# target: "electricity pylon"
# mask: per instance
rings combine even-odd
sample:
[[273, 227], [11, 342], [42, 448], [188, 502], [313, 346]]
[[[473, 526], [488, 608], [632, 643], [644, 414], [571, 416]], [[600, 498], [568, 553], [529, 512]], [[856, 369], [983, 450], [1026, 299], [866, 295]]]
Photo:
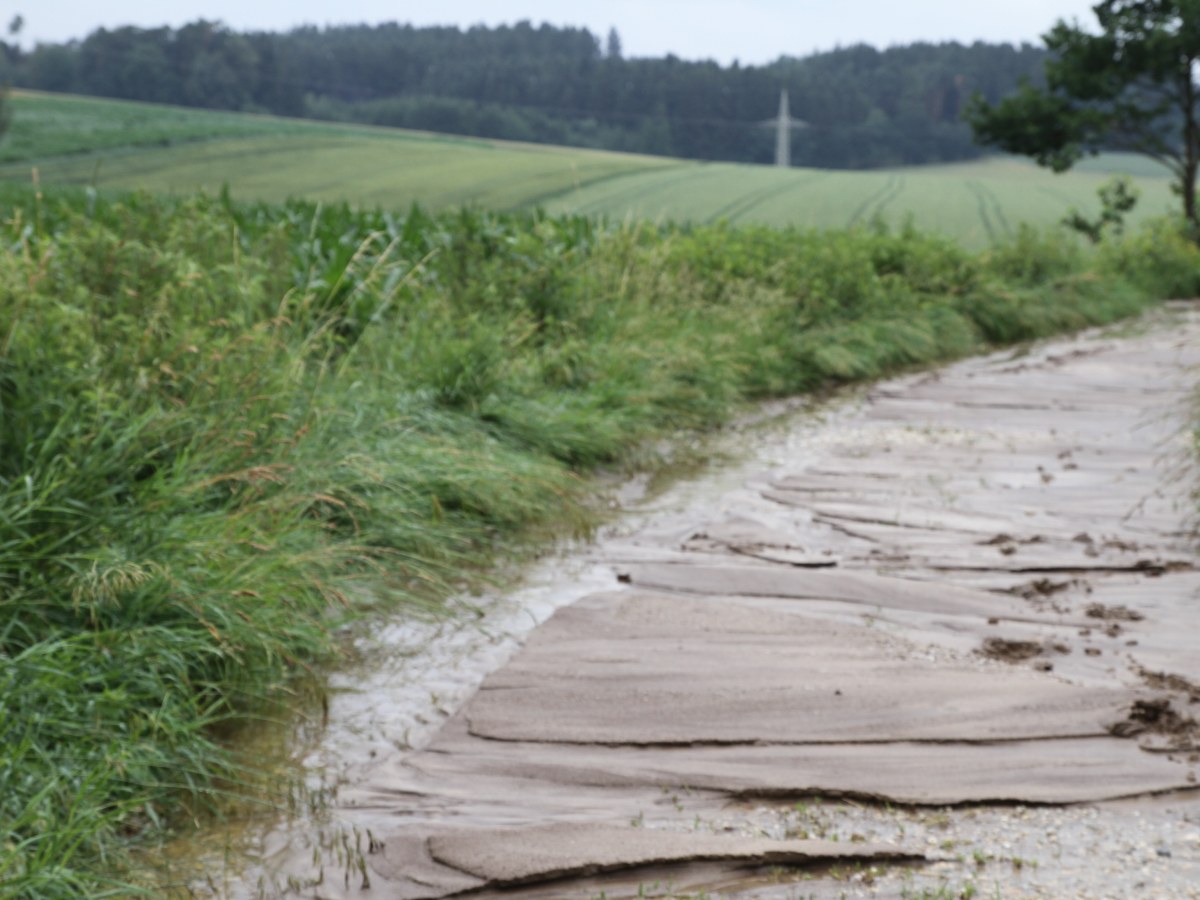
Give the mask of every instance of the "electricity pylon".
[[787, 89], [781, 89], [779, 110], [778, 117], [764, 121], [762, 125], [776, 128], [776, 142], [775, 165], [781, 167], [791, 167], [791, 129], [807, 127], [808, 123], [791, 117]]

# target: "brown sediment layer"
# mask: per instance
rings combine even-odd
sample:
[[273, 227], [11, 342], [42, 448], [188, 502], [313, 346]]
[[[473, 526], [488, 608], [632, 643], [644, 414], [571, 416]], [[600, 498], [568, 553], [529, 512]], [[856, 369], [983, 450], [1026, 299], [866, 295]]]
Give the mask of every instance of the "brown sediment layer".
[[[1200, 332], [1193, 322], [1182, 334], [1158, 331], [1122, 341], [1086, 340], [1028, 354], [1016, 366], [994, 357], [878, 387], [857, 418], [833, 428], [790, 472], [765, 472], [705, 511], [601, 543], [593, 559], [613, 564], [612, 590], [593, 593], [560, 610], [530, 636], [523, 649], [490, 676], [426, 749], [381, 764], [341, 793], [343, 814], [371, 826], [384, 843], [371, 858], [372, 882], [407, 900], [695, 860], [796, 863], [834, 856], [887, 861], [913, 849], [683, 833], [683, 815], [715, 810], [737, 798], [820, 795], [915, 804], [1026, 803], [1069, 804], [1162, 794], [1196, 786], [1198, 726], [1188, 707], [1200, 701], [1198, 574], [1181, 539], [1181, 515], [1154, 464], [1173, 421], [1147, 415], [1147, 407], [1184, 396], [1167, 385], [1197, 354], [1183, 339]], [[666, 822], [678, 812], [674, 829], [635, 828], [652, 812]]]

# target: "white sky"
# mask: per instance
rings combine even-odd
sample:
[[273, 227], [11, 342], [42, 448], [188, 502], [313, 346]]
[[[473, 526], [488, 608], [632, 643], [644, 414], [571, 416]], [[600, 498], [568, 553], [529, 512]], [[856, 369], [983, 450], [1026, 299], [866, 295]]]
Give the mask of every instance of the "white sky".
[[223, 21], [238, 30], [284, 30], [298, 24], [374, 23], [393, 20], [417, 24], [494, 25], [528, 19], [538, 23], [585, 26], [603, 37], [613, 25], [619, 30], [626, 56], [660, 56], [670, 52], [687, 59], [711, 58], [723, 62], [762, 63], [784, 54], [804, 55], [815, 50], [862, 42], [881, 47], [921, 40], [1034, 42], [1058, 17], [1093, 22], [1090, 7], [1096, 0], [1004, 0], [986, 3], [957, 0], [699, 0], [440, 0], [436, 3], [387, 0], [348, 0], [335, 4], [313, 0], [5, 0], [0, 0], [0, 28], [19, 12], [27, 21], [20, 42], [28, 48], [36, 41], [59, 41], [83, 35], [97, 27], [179, 25], [200, 17]]

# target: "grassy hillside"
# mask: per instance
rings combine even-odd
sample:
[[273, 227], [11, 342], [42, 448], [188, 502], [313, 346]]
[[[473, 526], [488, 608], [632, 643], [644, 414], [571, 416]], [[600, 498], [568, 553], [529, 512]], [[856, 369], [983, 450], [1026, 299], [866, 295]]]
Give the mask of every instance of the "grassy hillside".
[[[1011, 239], [1022, 221], [1041, 226], [1056, 224], [1071, 205], [1094, 214], [1097, 188], [1108, 176], [1103, 168], [1124, 168], [1122, 158], [1094, 162], [1094, 170], [1057, 176], [1021, 160], [992, 158], [978, 162], [893, 170], [853, 172], [712, 164], [667, 172], [640, 173], [586, 187], [577, 193], [564, 194], [547, 204], [548, 211], [711, 223], [722, 216], [733, 222], [842, 228], [869, 221], [878, 214], [896, 223], [911, 215], [918, 227], [946, 232], [968, 246], [981, 247], [995, 240]], [[1131, 221], [1163, 213], [1173, 206], [1167, 178], [1143, 175], [1137, 179], [1144, 193]]]
[[15, 90], [12, 97], [14, 116], [10, 129], [0, 145], [0, 163], [32, 161], [69, 154], [78, 154], [122, 148], [160, 146], [188, 141], [267, 134], [290, 134], [311, 129], [308, 124], [274, 117], [217, 112], [180, 107]]
[[0, 177], [26, 181], [35, 161], [43, 183], [85, 185], [120, 190], [141, 188], [164, 193], [188, 193], [200, 187], [214, 192], [227, 183], [235, 199], [277, 201], [291, 197], [395, 209], [417, 202], [433, 210], [466, 204], [509, 211], [542, 204], [548, 211], [708, 223], [723, 217], [733, 222], [844, 228], [881, 214], [896, 223], [911, 215], [919, 227], [941, 231], [972, 248], [1011, 236], [1019, 222], [1054, 225], [1072, 205], [1093, 214], [1096, 188], [1112, 170], [1132, 170], [1144, 192], [1133, 222], [1174, 207], [1164, 173], [1136, 157], [1112, 156], [1086, 162], [1079, 171], [1056, 176], [1021, 160], [995, 158], [979, 162], [884, 171], [841, 171], [687, 162], [674, 159], [434, 135], [394, 129], [345, 126], [98, 99], [28, 94], [17, 95], [14, 130], [0, 147]]
[[[405, 208], [415, 202], [432, 209], [469, 205], [502, 210], [516, 209], [545, 201], [581, 185], [630, 173], [675, 167], [671, 160], [531, 145], [509, 145], [472, 139], [386, 131], [380, 134], [331, 134], [320, 132], [299, 136], [268, 136], [201, 142], [105, 155], [95, 182], [98, 187], [125, 190], [144, 188], [157, 193], [188, 194], [201, 187], [214, 193], [227, 183], [234, 198], [278, 202], [293, 196], [330, 203], [348, 201], [359, 207]], [[99, 155], [48, 162], [39, 167], [42, 181], [49, 184], [92, 184]]]
[[22, 92], [14, 97], [14, 123], [9, 136], [0, 145], [0, 178], [29, 181], [31, 166], [37, 165], [42, 184], [88, 185], [117, 190], [145, 188], [159, 193], [190, 193], [201, 187], [215, 192], [228, 183], [235, 198], [279, 202], [292, 196], [371, 207], [404, 208], [416, 201], [433, 210], [466, 204], [495, 209], [519, 209], [613, 176], [680, 166], [681, 162], [665, 158], [438, 135], [397, 129], [334, 124], [93, 98]]

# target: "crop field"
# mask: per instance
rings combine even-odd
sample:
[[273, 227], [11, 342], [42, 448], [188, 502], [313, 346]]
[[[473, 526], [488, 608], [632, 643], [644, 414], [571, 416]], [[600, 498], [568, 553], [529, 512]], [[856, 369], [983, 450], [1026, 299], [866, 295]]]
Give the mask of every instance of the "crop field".
[[77, 185], [95, 183], [97, 187], [121, 190], [144, 189], [160, 193], [188, 194], [200, 188], [215, 192], [227, 183], [235, 199], [278, 202], [291, 197], [401, 210], [416, 202], [432, 210], [465, 205], [508, 211], [550, 200], [580, 183], [675, 166], [674, 161], [532, 145], [515, 147], [467, 138], [429, 136], [398, 132], [380, 135], [316, 133], [299, 137], [264, 136], [219, 140], [50, 162], [39, 167], [42, 182]]
[[1132, 172], [1144, 193], [1131, 221], [1165, 212], [1173, 206], [1166, 172], [1137, 158], [1114, 154], [1085, 162], [1078, 171], [1056, 176], [1023, 160], [991, 158], [975, 162], [891, 170], [841, 171], [699, 162], [580, 149], [516, 143], [88, 98], [22, 93], [16, 96], [14, 127], [0, 147], [0, 177], [25, 181], [36, 163], [42, 183], [185, 194], [200, 188], [216, 192], [226, 184], [236, 199], [278, 201], [291, 197], [397, 210], [416, 202], [432, 210], [468, 205], [507, 211], [542, 205], [549, 212], [696, 223], [729, 222], [842, 228], [880, 216], [895, 224], [910, 216], [919, 227], [941, 231], [974, 248], [1011, 236], [1019, 222], [1053, 226], [1072, 206], [1094, 213], [1097, 187], [1114, 171]]
[[[560, 197], [547, 204], [548, 211], [711, 223], [723, 217], [734, 223], [758, 223], [777, 226], [845, 227], [867, 222], [878, 215], [895, 224], [910, 216], [918, 227], [941, 231], [974, 248], [1012, 236], [1022, 220], [1041, 226], [1056, 224], [1072, 205], [1093, 214], [1097, 206], [1095, 191], [1111, 171], [1124, 169], [1129, 160], [1115, 155], [1092, 162], [1091, 170], [1055, 175], [1021, 160], [993, 158], [976, 162], [903, 169], [852, 172], [793, 168], [789, 170], [729, 164], [706, 164], [615, 178]], [[1166, 212], [1173, 201], [1165, 174], [1138, 176], [1143, 197], [1131, 220]]]
[[201, 188], [217, 192], [225, 184], [238, 199], [276, 201], [294, 197], [368, 207], [406, 208], [415, 202], [434, 210], [465, 205], [505, 210], [530, 206], [611, 177], [680, 166], [679, 161], [665, 158], [438, 135], [396, 129], [337, 124], [101, 99], [20, 92], [14, 98], [14, 126], [0, 146], [0, 178], [28, 181], [35, 164], [43, 184], [93, 185], [112, 190], [146, 189], [158, 193], [186, 194]]
[[153, 104], [14, 90], [12, 98], [14, 117], [10, 128], [0, 145], [0, 163], [26, 162], [66, 155], [138, 147], [161, 146], [180, 142], [265, 134], [289, 134], [313, 129], [310, 124], [272, 117], [211, 111]]

